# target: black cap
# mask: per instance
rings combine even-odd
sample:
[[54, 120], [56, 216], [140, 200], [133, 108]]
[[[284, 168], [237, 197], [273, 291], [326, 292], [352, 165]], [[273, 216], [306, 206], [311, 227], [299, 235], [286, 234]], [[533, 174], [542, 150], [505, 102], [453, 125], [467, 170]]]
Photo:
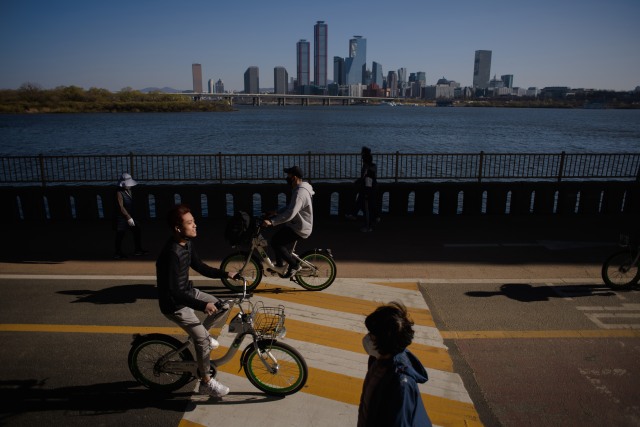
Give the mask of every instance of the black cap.
[[299, 178], [303, 178], [303, 173], [299, 166], [293, 166], [292, 167], [284, 169], [284, 172], [290, 174]]

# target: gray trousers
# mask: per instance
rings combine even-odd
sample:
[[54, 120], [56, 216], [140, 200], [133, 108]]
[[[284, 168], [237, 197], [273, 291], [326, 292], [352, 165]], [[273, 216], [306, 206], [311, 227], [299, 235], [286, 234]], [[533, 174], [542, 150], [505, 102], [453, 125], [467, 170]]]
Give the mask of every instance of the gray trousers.
[[[188, 307], [185, 307], [171, 314], [164, 315], [183, 329], [192, 339], [194, 343], [197, 361], [201, 377], [210, 372], [210, 354], [209, 331], [215, 319], [215, 316], [208, 316], [201, 322], [194, 310]], [[200, 291], [194, 288], [197, 300], [216, 303], [218, 299], [206, 293]]]

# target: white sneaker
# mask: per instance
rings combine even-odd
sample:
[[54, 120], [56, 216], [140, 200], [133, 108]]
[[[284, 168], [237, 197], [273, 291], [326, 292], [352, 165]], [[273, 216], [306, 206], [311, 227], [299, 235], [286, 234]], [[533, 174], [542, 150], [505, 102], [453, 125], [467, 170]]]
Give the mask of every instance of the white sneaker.
[[209, 337], [210, 351], [217, 349], [219, 346], [219, 342], [212, 337], [210, 335]]
[[204, 383], [200, 382], [198, 393], [204, 395], [208, 395], [216, 397], [222, 397], [228, 394], [230, 390], [227, 386], [225, 386], [219, 382], [212, 378], [211, 378], [208, 383]]

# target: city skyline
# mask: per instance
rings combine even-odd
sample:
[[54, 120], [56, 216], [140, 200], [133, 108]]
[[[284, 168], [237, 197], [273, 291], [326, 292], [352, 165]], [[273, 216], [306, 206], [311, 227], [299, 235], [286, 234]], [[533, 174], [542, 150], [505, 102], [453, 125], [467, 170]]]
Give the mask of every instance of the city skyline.
[[[36, 83], [46, 89], [61, 86], [99, 87], [114, 91], [124, 88], [169, 87], [184, 90], [192, 89], [192, 64], [201, 64], [203, 80], [223, 81], [226, 91], [243, 91], [246, 68], [257, 66], [269, 75], [277, 67], [284, 67], [292, 77], [296, 75], [296, 43], [302, 39], [314, 41], [314, 25], [323, 20], [328, 26], [327, 47], [328, 79], [333, 80], [333, 57], [349, 58], [349, 42], [357, 34], [366, 39], [366, 67], [371, 70], [373, 61], [382, 66], [383, 75], [403, 68], [409, 73], [426, 72], [426, 85], [434, 85], [442, 77], [472, 87], [475, 51], [492, 50], [491, 76], [513, 75], [513, 86], [524, 87], [562, 86], [610, 90], [632, 90], [640, 84], [640, 48], [640, 30], [634, 21], [640, 12], [640, 2], [633, 0], [613, 0], [609, 2], [588, 2], [573, 0], [558, 3], [547, 0], [526, 2], [453, 0], [443, 7], [441, 2], [406, 0], [393, 16], [386, 12], [383, 4], [373, 8], [371, 2], [358, 1], [345, 3], [328, 0], [317, 10], [299, 10], [293, 0], [285, 0], [274, 5], [249, 0], [240, 4], [221, 4], [210, 10], [210, 4], [199, 0], [183, 5], [163, 0], [153, 1], [95, 3], [68, 0], [52, 3], [39, 0], [6, 0], [0, 7], [0, 89], [16, 89], [23, 83]], [[270, 88], [270, 77], [261, 84]]]

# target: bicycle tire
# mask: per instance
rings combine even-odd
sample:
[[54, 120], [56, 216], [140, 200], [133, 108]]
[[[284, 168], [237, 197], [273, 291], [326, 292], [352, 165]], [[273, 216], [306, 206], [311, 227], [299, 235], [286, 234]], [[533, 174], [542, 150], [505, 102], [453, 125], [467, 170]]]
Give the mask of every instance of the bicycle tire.
[[[247, 292], [251, 292], [260, 284], [262, 277], [262, 269], [260, 264], [256, 259], [252, 257], [247, 264], [242, 272], [239, 271], [245, 263], [248, 253], [244, 252], [236, 252], [225, 257], [221, 263], [220, 269], [226, 272], [240, 272], [243, 277], [247, 280]], [[235, 280], [226, 278], [222, 278], [221, 280], [224, 286], [234, 292], [243, 292], [244, 288], [242, 280]]]
[[299, 272], [295, 277], [298, 284], [306, 290], [315, 291], [320, 291], [329, 287], [335, 280], [337, 272], [337, 267], [334, 261], [330, 256], [318, 251], [311, 251], [304, 253], [301, 257], [301, 259], [314, 265], [317, 269], [317, 275], [305, 275], [303, 271]]
[[[130, 372], [137, 381], [146, 387], [150, 389], [166, 392], [178, 390], [193, 380], [193, 376], [191, 372], [184, 372], [179, 374], [168, 372], [162, 372], [158, 363], [160, 358], [166, 354], [177, 349], [184, 344], [173, 337], [161, 334], [151, 334], [140, 337], [134, 341], [128, 355], [128, 364]], [[188, 349], [184, 349], [171, 360], [190, 361], [194, 361], [193, 356]]]
[[634, 259], [633, 253], [627, 249], [613, 254], [605, 261], [602, 267], [601, 274], [603, 280], [606, 285], [612, 288], [619, 289], [623, 289], [628, 288], [637, 283], [640, 278], [640, 270], [637, 262], [634, 266], [632, 263]]
[[[293, 394], [297, 392], [305, 386], [308, 376], [308, 368], [306, 362], [301, 354], [292, 347], [287, 344], [272, 340], [263, 340], [258, 342], [258, 346], [263, 350], [269, 351], [271, 356], [277, 360], [279, 366], [277, 372], [273, 373], [268, 371], [265, 366], [253, 343], [252, 343], [245, 349], [242, 364], [245, 373], [250, 382], [258, 389], [270, 395], [279, 396], [284, 396]], [[267, 362], [272, 362], [270, 357]]]

